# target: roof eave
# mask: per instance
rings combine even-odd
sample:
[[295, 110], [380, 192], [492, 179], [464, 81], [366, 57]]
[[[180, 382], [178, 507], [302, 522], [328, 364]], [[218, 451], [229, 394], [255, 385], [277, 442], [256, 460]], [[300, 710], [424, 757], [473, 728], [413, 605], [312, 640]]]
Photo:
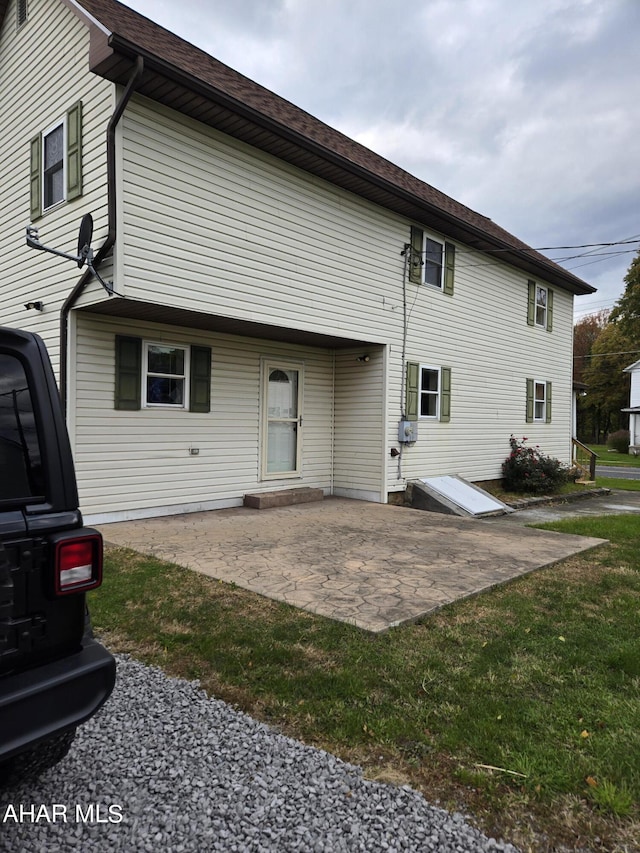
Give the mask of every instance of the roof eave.
[[[207, 122], [242, 140], [273, 154], [274, 144], [269, 144], [267, 138], [287, 142], [289, 152], [279, 151], [276, 156], [392, 210], [479, 250], [499, 251], [501, 259], [533, 276], [576, 295], [595, 293], [595, 288], [552, 262], [545, 263], [456, 216], [356, 163], [346, 157], [265, 114], [258, 109], [236, 98], [115, 33], [108, 34], [92, 25], [90, 67], [93, 72], [117, 83], [122, 83], [127, 79], [132, 63], [138, 55], [144, 57], [146, 72], [137, 92], [180, 110], [159, 94], [158, 80], [170, 81], [227, 111], [241, 121], [232, 131], [212, 121]], [[266, 137], [260, 143], [252, 129], [262, 129]]]

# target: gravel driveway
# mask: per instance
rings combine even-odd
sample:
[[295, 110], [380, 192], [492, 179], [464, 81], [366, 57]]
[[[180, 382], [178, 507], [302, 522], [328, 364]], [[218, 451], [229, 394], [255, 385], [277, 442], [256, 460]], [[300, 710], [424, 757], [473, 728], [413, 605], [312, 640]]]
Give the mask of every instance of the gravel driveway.
[[173, 679], [134, 660], [120, 656], [116, 689], [103, 711], [81, 728], [68, 758], [33, 784], [0, 793], [0, 849], [17, 853], [53, 853], [57, 851], [119, 851], [165, 853], [220, 851], [330, 851], [334, 853], [357, 851], [429, 851], [465, 853], [492, 850], [517, 852], [514, 847], [486, 838], [458, 816], [431, 806], [414, 790], [365, 781], [360, 769], [321, 751], [285, 737], [220, 701], [208, 699], [196, 683]]

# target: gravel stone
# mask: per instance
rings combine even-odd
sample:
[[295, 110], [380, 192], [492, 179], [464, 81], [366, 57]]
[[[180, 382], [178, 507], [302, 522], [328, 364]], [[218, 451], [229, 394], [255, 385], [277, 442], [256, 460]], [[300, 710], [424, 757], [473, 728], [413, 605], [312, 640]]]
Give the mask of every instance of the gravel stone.
[[364, 780], [361, 769], [322, 751], [286, 737], [220, 701], [209, 698], [197, 683], [167, 677], [162, 671], [125, 656], [118, 656], [118, 677], [114, 693], [101, 711], [80, 728], [69, 756], [34, 782], [0, 792], [0, 850], [15, 853], [93, 853], [159, 851], [175, 853], [269, 853], [346, 853], [388, 851], [451, 853], [518, 853], [514, 846], [484, 836], [457, 813], [451, 814], [426, 802], [422, 796], [407, 786], [398, 787]]

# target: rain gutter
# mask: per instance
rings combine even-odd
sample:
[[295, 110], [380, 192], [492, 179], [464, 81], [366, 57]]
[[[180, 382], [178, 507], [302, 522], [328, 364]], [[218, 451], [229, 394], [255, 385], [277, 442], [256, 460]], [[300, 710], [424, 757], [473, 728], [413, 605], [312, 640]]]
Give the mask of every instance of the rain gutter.
[[[93, 264], [97, 269], [115, 244], [117, 233], [116, 190], [116, 129], [125, 109], [137, 86], [144, 71], [144, 59], [138, 55], [134, 70], [116, 107], [107, 126], [107, 198], [108, 230], [107, 237], [96, 253]], [[94, 274], [87, 268], [63, 303], [60, 313], [60, 391], [65, 413], [68, 399], [68, 318], [71, 310]]]

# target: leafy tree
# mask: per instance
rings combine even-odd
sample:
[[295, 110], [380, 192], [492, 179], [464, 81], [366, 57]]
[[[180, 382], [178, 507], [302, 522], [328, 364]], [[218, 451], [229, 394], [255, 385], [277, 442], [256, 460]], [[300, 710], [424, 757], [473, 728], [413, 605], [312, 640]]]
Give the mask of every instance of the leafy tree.
[[608, 309], [604, 309], [596, 313], [584, 317], [575, 324], [573, 340], [573, 356], [574, 360], [573, 379], [577, 382], [584, 382], [583, 375], [589, 361], [593, 346], [599, 335], [605, 327], [610, 313]]
[[[598, 443], [606, 439], [608, 432], [627, 427], [627, 416], [622, 414], [620, 410], [629, 404], [629, 375], [623, 372], [624, 368], [640, 357], [640, 251], [631, 263], [624, 280], [626, 287], [597, 336], [591, 344], [590, 351], [575, 353], [589, 358], [575, 358], [575, 363], [582, 361], [587, 362], [580, 374], [584, 382], [588, 385], [587, 394], [579, 403], [580, 434], [583, 440], [592, 440]], [[591, 326], [578, 332], [578, 348], [587, 348], [589, 334], [595, 330]]]
[[[612, 310], [610, 317], [611, 322], [617, 324], [632, 343], [632, 348], [640, 349], [640, 250], [630, 265], [624, 279], [626, 287], [624, 292]], [[629, 363], [635, 360], [631, 357]]]
[[629, 375], [622, 372], [632, 359], [628, 353], [632, 346], [628, 338], [617, 324], [610, 321], [600, 333], [593, 345], [590, 358], [584, 372], [584, 381], [587, 385], [587, 396], [583, 398], [591, 414], [592, 440], [599, 443], [605, 440], [608, 433], [626, 426], [626, 417], [619, 411], [628, 405], [629, 397]]

